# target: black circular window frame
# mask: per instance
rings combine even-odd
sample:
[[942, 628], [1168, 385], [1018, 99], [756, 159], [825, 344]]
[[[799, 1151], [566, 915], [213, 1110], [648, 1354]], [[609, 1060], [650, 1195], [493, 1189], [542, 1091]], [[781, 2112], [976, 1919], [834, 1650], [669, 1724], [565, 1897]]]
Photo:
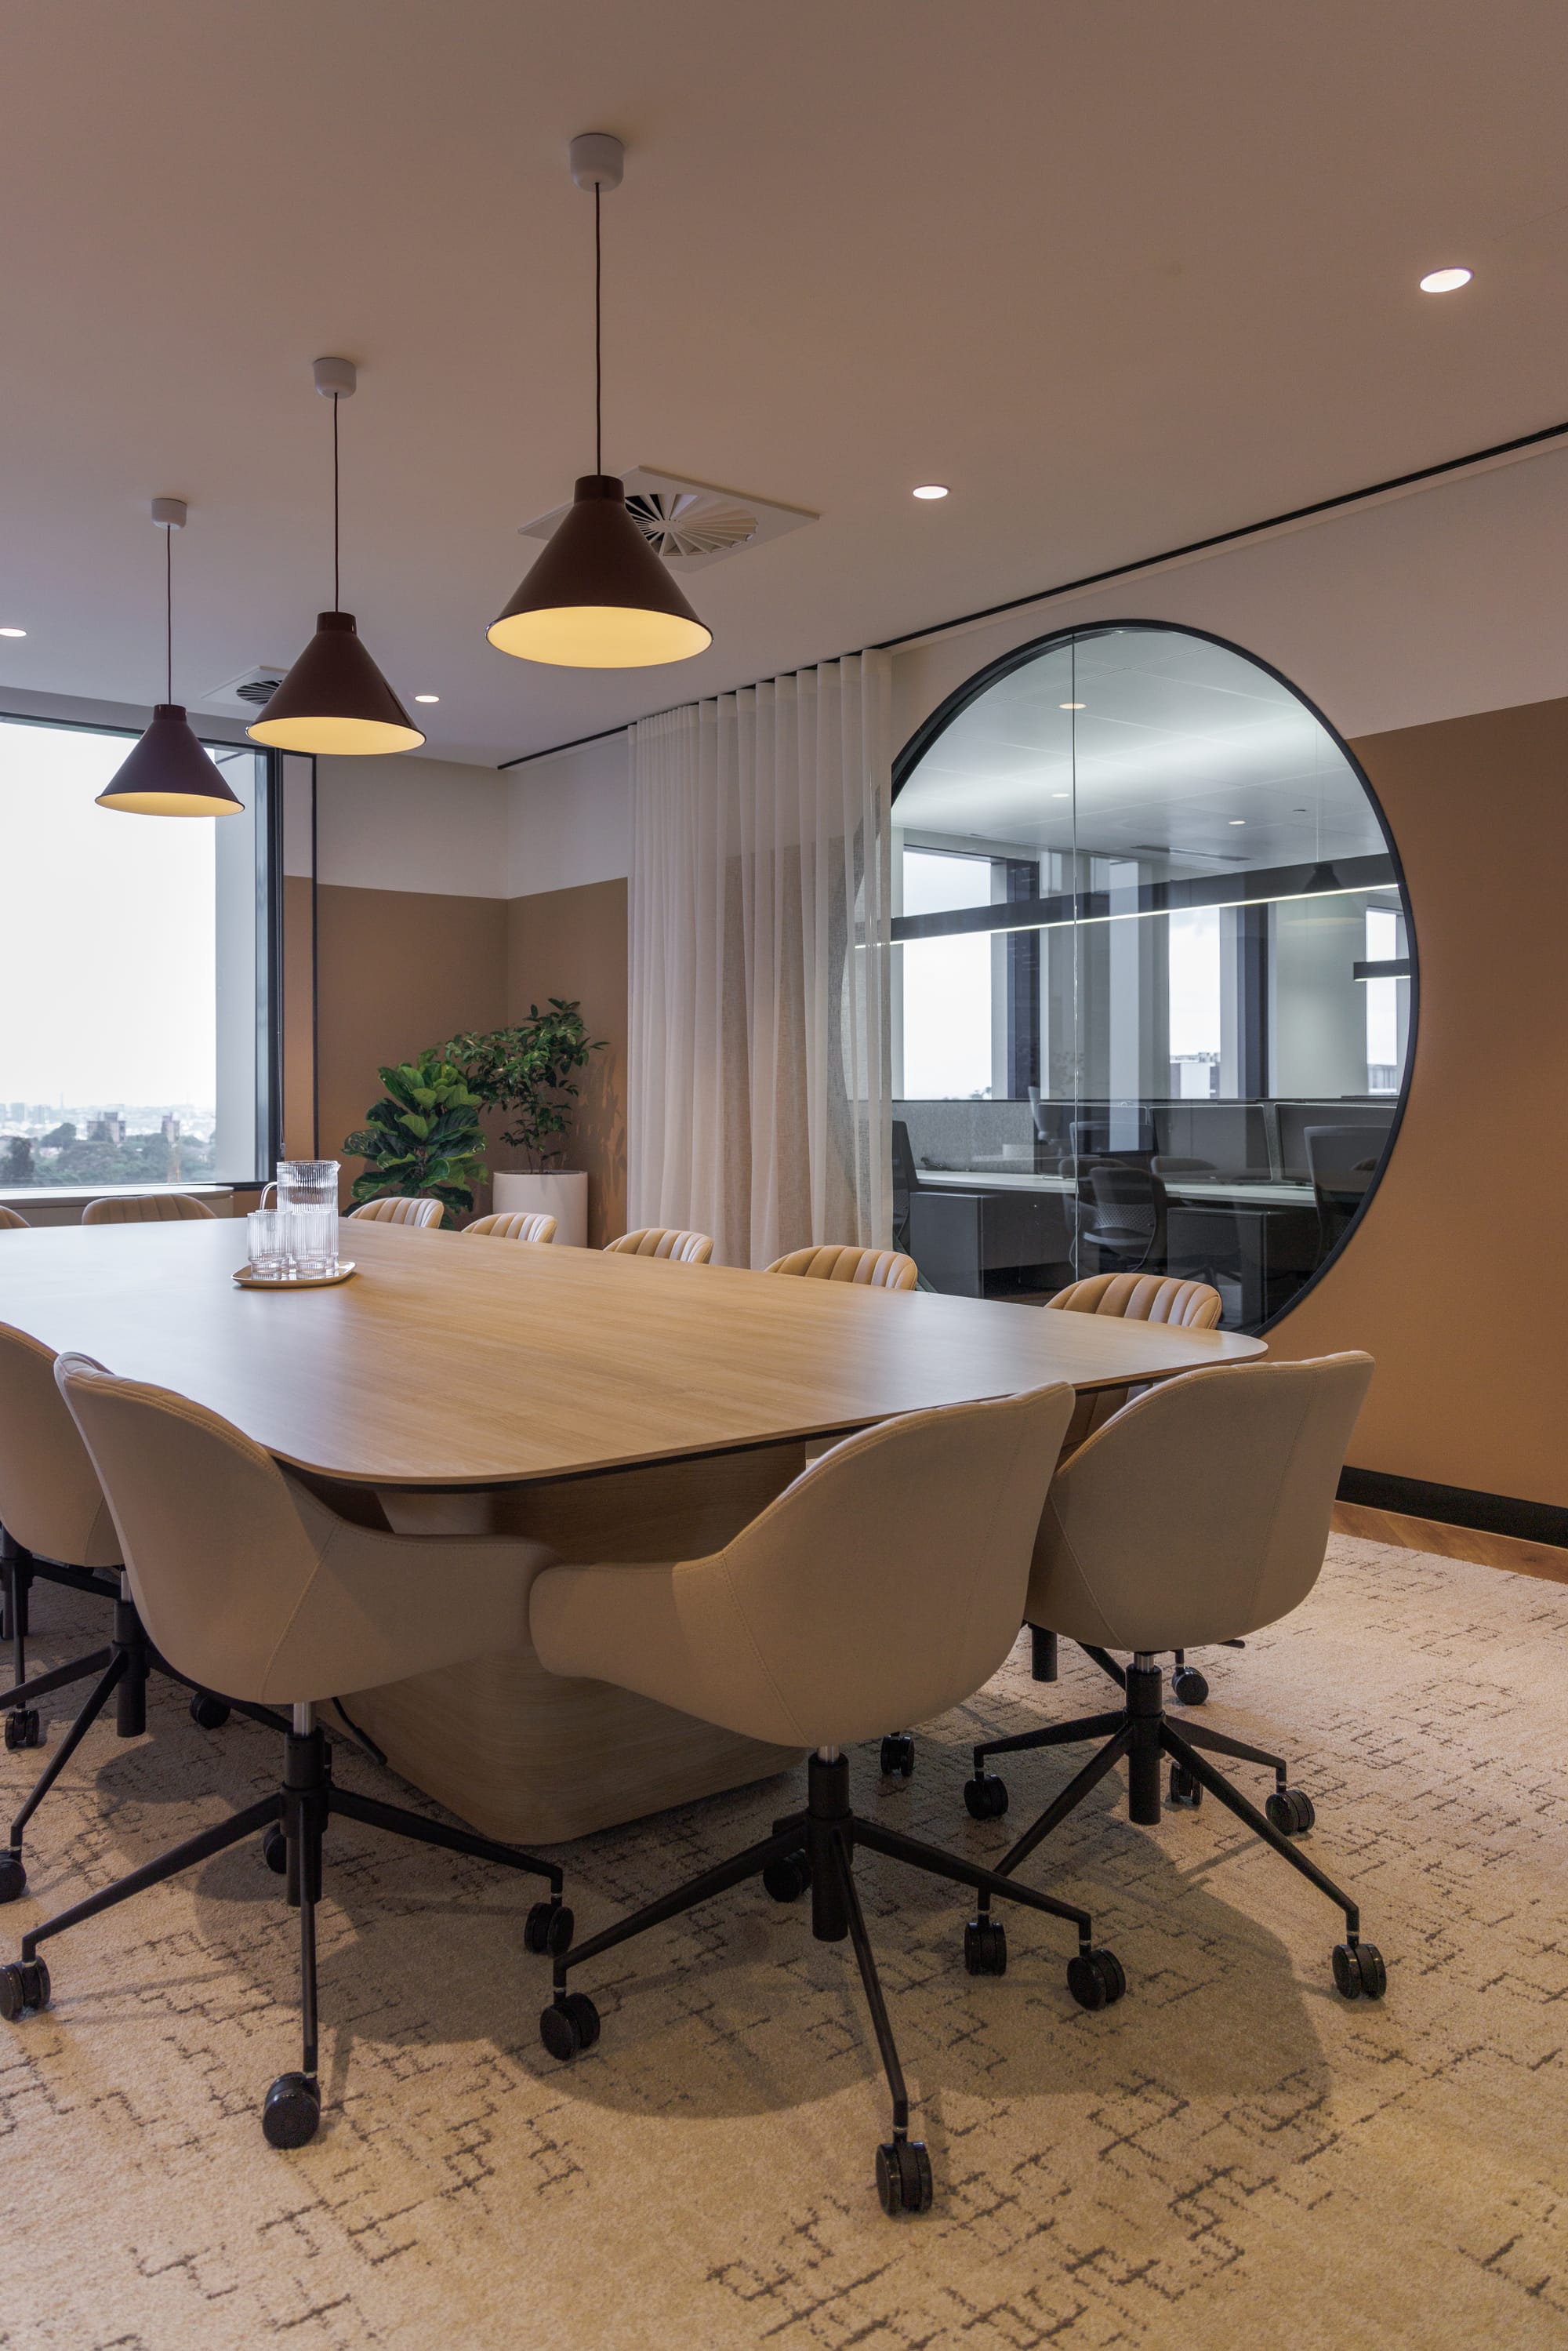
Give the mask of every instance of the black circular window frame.
[[1334, 1246], [1285, 1306], [1249, 1334], [1263, 1336], [1279, 1328], [1337, 1263], [1359, 1227], [1382, 1182], [1400, 1133], [1413, 1074], [1419, 1032], [1420, 963], [1415, 914], [1399, 852], [1375, 789], [1348, 742], [1320, 707], [1277, 667], [1248, 648], [1212, 632], [1161, 620], [1129, 618], [1082, 627], [1067, 627], [1033, 639], [1000, 656], [956, 689], [924, 720], [893, 760], [891, 798], [894, 805], [904, 786], [939, 737], [992, 685], [1058, 646], [1127, 632], [1156, 633], [1196, 640], [1227, 651], [1274, 680], [1315, 720], [1340, 751], [1359, 783], [1375, 817], [1393, 869], [1404, 908], [1411, 972], [1408, 1036], [1403, 1077], [1388, 1133], [1366, 1192]]

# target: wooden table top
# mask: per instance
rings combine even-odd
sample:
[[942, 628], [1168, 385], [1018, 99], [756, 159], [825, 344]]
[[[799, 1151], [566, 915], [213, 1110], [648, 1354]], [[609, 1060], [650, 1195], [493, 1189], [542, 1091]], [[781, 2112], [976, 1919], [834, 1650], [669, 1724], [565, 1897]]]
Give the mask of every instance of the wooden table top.
[[1064, 1380], [1080, 1388], [1116, 1386], [1266, 1352], [1260, 1340], [915, 1292], [900, 1292], [357, 1221], [343, 1225], [342, 1251], [360, 1270], [341, 1286], [273, 1295], [237, 1289], [230, 1278], [245, 1254], [244, 1227], [235, 1220], [0, 1232], [0, 1319], [57, 1351], [81, 1350], [117, 1373], [170, 1387], [222, 1415], [280, 1459], [337, 1479], [410, 1485], [509, 1484], [846, 1430], [913, 1408], [970, 1400]]

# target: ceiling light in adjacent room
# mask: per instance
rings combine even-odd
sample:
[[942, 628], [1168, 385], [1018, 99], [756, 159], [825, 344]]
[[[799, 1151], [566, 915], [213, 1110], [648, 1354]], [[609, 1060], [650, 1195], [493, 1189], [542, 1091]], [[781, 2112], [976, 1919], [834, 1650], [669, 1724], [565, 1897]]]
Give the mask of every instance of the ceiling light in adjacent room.
[[240, 810], [242, 805], [191, 729], [184, 707], [172, 702], [172, 550], [173, 533], [186, 525], [187, 507], [183, 499], [162, 496], [152, 501], [152, 519], [165, 534], [166, 703], [154, 706], [152, 721], [102, 793], [96, 797], [98, 805], [122, 812], [180, 817], [225, 815]]
[[340, 526], [339, 402], [357, 390], [357, 370], [350, 360], [328, 357], [314, 362], [315, 390], [332, 402], [334, 610], [319, 613], [316, 633], [267, 703], [264, 714], [246, 729], [252, 739], [276, 749], [309, 755], [358, 756], [395, 753], [418, 747], [425, 739], [358, 637], [354, 615], [340, 609]]
[[1062, 711], [1078, 711], [1085, 708], [1086, 705], [1080, 701], [1068, 701], [1058, 705]]
[[949, 495], [948, 486], [937, 484], [927, 484], [915, 487], [911, 493], [915, 499], [925, 501], [934, 501], [945, 498]]
[[689, 658], [706, 650], [713, 640], [646, 537], [628, 512], [623, 481], [602, 472], [601, 276], [600, 223], [601, 193], [621, 184], [624, 147], [612, 134], [595, 132], [573, 137], [568, 152], [573, 183], [594, 193], [595, 471], [576, 481], [572, 506], [487, 635], [493, 646], [516, 657], [553, 665], [606, 669], [659, 664]]
[[1238, 826], [1245, 824], [1246, 820], [1229, 820], [1228, 822], [1231, 826]]
[[1437, 294], [1456, 290], [1471, 282], [1473, 273], [1468, 267], [1457, 266], [1438, 269], [1424, 276], [1419, 282], [1421, 291]]
[[0, 637], [16, 639], [25, 638], [27, 633], [26, 630], [16, 627], [6, 626], [0, 628]]

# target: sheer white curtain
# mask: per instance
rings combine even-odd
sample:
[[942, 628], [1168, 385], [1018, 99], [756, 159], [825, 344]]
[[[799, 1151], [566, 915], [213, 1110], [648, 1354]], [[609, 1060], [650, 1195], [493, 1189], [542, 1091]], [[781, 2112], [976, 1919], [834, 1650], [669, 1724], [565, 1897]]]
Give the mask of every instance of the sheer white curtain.
[[891, 1234], [889, 975], [891, 697], [887, 656], [867, 652], [638, 723], [633, 737], [633, 826], [630, 905], [629, 1211], [632, 1226], [685, 1226], [713, 1234], [718, 1261], [761, 1266], [790, 1248], [828, 1241], [887, 1246]]

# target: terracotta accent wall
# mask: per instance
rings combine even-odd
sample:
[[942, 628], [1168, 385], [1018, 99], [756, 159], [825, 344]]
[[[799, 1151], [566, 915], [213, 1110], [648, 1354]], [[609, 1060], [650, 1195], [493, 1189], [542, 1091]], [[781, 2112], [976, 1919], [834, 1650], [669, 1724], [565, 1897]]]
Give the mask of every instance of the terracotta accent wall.
[[1418, 1032], [1405, 1118], [1385, 1177], [1341, 1259], [1271, 1336], [1271, 1352], [1291, 1357], [1365, 1346], [1378, 1368], [1350, 1452], [1354, 1465], [1370, 1470], [1558, 1505], [1568, 1505], [1568, 1458], [1561, 1402], [1568, 1387], [1568, 1250], [1560, 1203], [1568, 1184], [1568, 1091], [1563, 1010], [1568, 1000], [1568, 700], [1555, 700], [1375, 735], [1354, 745], [1382, 802], [1405, 866], [1416, 929], [1420, 984]]
[[[626, 1230], [626, 1061], [628, 977], [628, 884], [622, 878], [517, 897], [507, 904], [507, 1020], [525, 1018], [532, 1002], [543, 1006], [550, 997], [580, 1000], [591, 1035], [607, 1040], [583, 1076], [581, 1100], [564, 1164], [589, 1173], [589, 1238], [598, 1248]], [[507, 1165], [508, 1155], [497, 1150], [493, 1164]]]
[[[411, 1057], [460, 1029], [500, 1026], [506, 1018], [507, 904], [500, 899], [322, 884], [318, 893], [320, 1140], [323, 1155], [340, 1156], [343, 1138], [358, 1125], [379, 1092], [378, 1067]], [[305, 1153], [310, 1141], [309, 1045], [309, 884], [293, 880], [286, 900], [286, 1136], [291, 1152]], [[344, 1190], [361, 1167], [355, 1161], [344, 1163]]]

